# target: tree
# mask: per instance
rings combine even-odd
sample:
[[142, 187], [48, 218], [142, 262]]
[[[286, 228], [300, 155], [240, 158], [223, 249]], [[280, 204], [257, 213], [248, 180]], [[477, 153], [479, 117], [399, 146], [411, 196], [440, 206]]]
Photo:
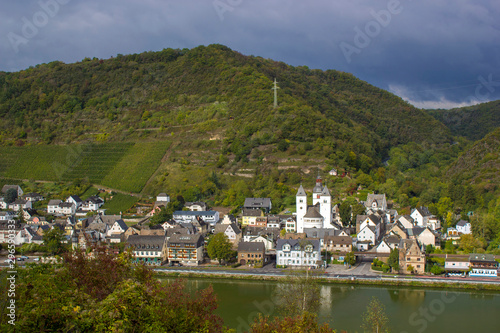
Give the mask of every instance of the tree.
[[4, 199], [5, 203], [9, 204], [15, 201], [18, 197], [18, 193], [16, 189], [11, 188], [6, 191]]
[[304, 314], [296, 316], [276, 317], [272, 320], [268, 317], [259, 316], [259, 318], [252, 324], [250, 332], [253, 333], [274, 333], [303, 332], [332, 333], [336, 330], [331, 329], [327, 323], [319, 326], [316, 315], [308, 312], [305, 312]]
[[351, 224], [354, 224], [356, 221], [358, 215], [360, 215], [364, 214], [365, 210], [365, 206], [359, 203], [354, 203], [356, 204], [351, 205], [352, 213], [352, 219]]
[[[91, 257], [84, 251], [78, 250], [65, 256], [65, 260], [58, 266], [47, 264], [30, 264], [25, 268], [20, 268], [16, 280], [16, 311], [15, 332], [32, 332], [36, 331], [55, 332], [225, 332], [222, 320], [215, 312], [217, 305], [216, 297], [211, 287], [200, 291], [194, 294], [186, 289], [183, 281], [177, 280], [167, 283], [161, 283], [147, 266], [131, 264], [131, 252], [126, 252], [117, 256], [109, 253], [106, 248], [90, 248]], [[7, 308], [3, 305], [0, 309], [0, 332], [12, 332], [12, 325], [7, 323]]]
[[414, 269], [415, 268], [411, 265], [410, 264], [407, 268], [407, 270], [409, 273], [413, 273]]
[[47, 231], [43, 234], [43, 241], [49, 253], [56, 255], [65, 252], [65, 247], [63, 243], [64, 238], [63, 233], [61, 229], [57, 227], [53, 227], [53, 228]]
[[218, 260], [220, 265], [224, 259], [225, 262], [230, 259], [234, 256], [234, 252], [232, 249], [232, 244], [224, 233], [219, 233], [211, 237], [208, 243], [207, 248], [207, 252], [210, 258]]
[[435, 275], [439, 275], [443, 273], [444, 271], [444, 270], [441, 266], [437, 265], [433, 265], [430, 270], [431, 273]]
[[399, 250], [396, 248], [391, 250], [388, 260], [388, 265], [393, 268], [394, 271], [399, 271]]
[[464, 252], [469, 253], [475, 252], [477, 249], [482, 248], [484, 246], [480, 240], [476, 238], [471, 234], [464, 234], [460, 236], [459, 246]]
[[284, 315], [293, 317], [298, 316], [303, 316], [308, 312], [315, 312], [318, 310], [321, 303], [321, 298], [319, 286], [316, 278], [316, 274], [308, 270], [305, 272], [292, 272], [285, 278], [283, 283], [278, 284], [274, 294], [279, 311]]
[[344, 258], [344, 263], [346, 263], [350, 265], [354, 265], [356, 262], [356, 258], [353, 252], [350, 252], [346, 254]]
[[374, 296], [367, 306], [366, 311], [363, 315], [362, 320], [363, 322], [362, 327], [365, 332], [375, 333], [384, 332], [389, 332], [389, 327], [388, 325], [389, 321], [385, 313], [385, 306]]
[[345, 201], [343, 201], [339, 207], [339, 212], [341, 220], [343, 225], [346, 226], [351, 224], [351, 222], [352, 214], [351, 216], [352, 210], [351, 205], [349, 202]]

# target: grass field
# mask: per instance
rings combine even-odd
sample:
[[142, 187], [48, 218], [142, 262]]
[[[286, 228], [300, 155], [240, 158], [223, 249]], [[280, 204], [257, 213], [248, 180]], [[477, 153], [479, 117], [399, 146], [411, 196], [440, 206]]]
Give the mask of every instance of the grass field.
[[143, 188], [150, 177], [157, 170], [166, 151], [171, 144], [168, 142], [152, 142], [148, 143], [136, 143], [122, 159], [114, 166], [103, 180], [101, 184], [107, 186], [129, 192], [139, 193]]
[[114, 194], [112, 199], [108, 199], [105, 204], [101, 208], [106, 210], [106, 214], [117, 214], [124, 213], [134, 205], [139, 199], [136, 197], [131, 196], [119, 193]]
[[140, 192], [148, 180], [160, 165], [163, 156], [170, 145], [170, 142], [143, 142], [131, 143], [124, 142], [120, 143], [89, 144], [81, 145], [56, 145], [50, 146], [42, 145], [19, 147], [0, 147], [0, 177], [19, 179], [27, 179], [70, 182], [79, 179], [88, 179], [90, 183], [105, 185], [109, 187], [129, 192]]

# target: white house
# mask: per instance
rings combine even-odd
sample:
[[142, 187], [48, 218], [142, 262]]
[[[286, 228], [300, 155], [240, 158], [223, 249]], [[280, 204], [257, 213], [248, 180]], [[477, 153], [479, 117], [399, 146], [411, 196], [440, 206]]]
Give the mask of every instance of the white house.
[[409, 215], [403, 215], [398, 217], [397, 221], [401, 223], [401, 225], [407, 229], [413, 228], [414, 226], [414, 222], [413, 218]]
[[81, 210], [86, 211], [96, 211], [104, 204], [104, 200], [98, 196], [91, 196], [85, 200], [80, 208]]
[[293, 233], [297, 231], [297, 226], [296, 221], [295, 219], [290, 217], [285, 220], [285, 225], [284, 229], [285, 229], [287, 233]]
[[376, 215], [372, 214], [366, 217], [360, 222], [359, 229], [360, 232], [368, 226], [369, 227], [373, 227], [373, 231], [375, 236], [375, 241], [373, 244], [378, 240], [381, 234], [381, 218]]
[[384, 240], [382, 240], [375, 248], [375, 252], [378, 253], [390, 253], [392, 249], [391, 248], [388, 243]]
[[236, 224], [237, 223], [225, 224], [220, 223], [215, 226], [214, 234], [220, 233], [224, 233], [233, 244], [236, 245], [240, 240], [242, 236], [242, 233], [240, 229]]
[[32, 207], [32, 202], [27, 200], [21, 199], [16, 199], [15, 201], [10, 204], [9, 204], [8, 208], [13, 210], [17, 212], [18, 211], [29, 209], [33, 208]]
[[0, 221], [8, 221], [13, 219], [18, 215], [15, 212], [11, 211], [1, 211], [0, 214]]
[[70, 195], [66, 200], [66, 202], [71, 203], [75, 206], [75, 210], [81, 207], [83, 203], [83, 202], [79, 196], [75, 195]]
[[118, 219], [120, 220], [116, 220], [111, 227], [107, 232], [107, 235], [108, 237], [114, 235], [119, 235], [126, 231], [128, 228], [128, 227], [122, 219]]
[[276, 247], [276, 258], [277, 265], [297, 267], [309, 267], [316, 268], [321, 265], [321, 253], [319, 240], [297, 239], [299, 240], [289, 239], [278, 239]]
[[50, 200], [47, 207], [47, 213], [52, 214], [57, 214], [59, 210], [59, 204], [62, 203], [62, 200], [54, 199], [52, 200]]
[[205, 222], [214, 225], [219, 222], [219, 211], [210, 211], [175, 211], [173, 214], [173, 218], [177, 223], [186, 222], [190, 222], [194, 220], [199, 217]]
[[456, 227], [458, 233], [465, 234], [470, 234], [471, 232], [471, 224], [468, 222], [464, 220], [461, 220], [457, 222]]
[[157, 195], [156, 200], [158, 202], [170, 202], [170, 197], [165, 193], [161, 193]]
[[375, 245], [376, 241], [377, 242], [376, 230], [375, 226], [367, 225], [358, 233], [357, 238], [358, 242], [362, 242], [365, 241], [369, 242], [370, 245]]
[[429, 219], [431, 219], [435, 218], [435, 216], [431, 214], [427, 207], [419, 207], [414, 209], [413, 209], [410, 215], [414, 220], [416, 225], [417, 226], [422, 227], [426, 227], [429, 221]]

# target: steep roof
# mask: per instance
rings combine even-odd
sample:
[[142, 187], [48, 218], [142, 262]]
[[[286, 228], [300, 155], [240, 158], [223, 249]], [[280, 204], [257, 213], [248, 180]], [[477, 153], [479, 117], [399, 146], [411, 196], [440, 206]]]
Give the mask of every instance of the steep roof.
[[296, 196], [306, 196], [306, 193], [302, 185], [303, 184], [301, 184], [297, 192]]
[[323, 188], [321, 195], [324, 196], [331, 196], [330, 192], [326, 185]]

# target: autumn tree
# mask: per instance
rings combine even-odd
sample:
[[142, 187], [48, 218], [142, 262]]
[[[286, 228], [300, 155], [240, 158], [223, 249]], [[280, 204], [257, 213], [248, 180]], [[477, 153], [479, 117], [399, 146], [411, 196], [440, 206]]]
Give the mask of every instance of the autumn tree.
[[[113, 255], [105, 248], [92, 248], [87, 252], [78, 250], [65, 255], [65, 260], [59, 264], [28, 264], [26, 268], [19, 268], [16, 280], [16, 326], [8, 325], [7, 308], [0, 299], [0, 331], [5, 332], [165, 332], [226, 332], [221, 317], [215, 313], [217, 306], [216, 297], [211, 287], [194, 293], [185, 289], [184, 281], [174, 280], [166, 283], [159, 281], [147, 266], [131, 264], [131, 252], [125, 252], [117, 256]], [[1, 284], [0, 292], [7, 294], [6, 285]]]
[[334, 333], [336, 330], [331, 329], [327, 323], [320, 325], [318, 323], [317, 317], [314, 313], [305, 312], [304, 314], [295, 316], [277, 317], [273, 319], [261, 316], [252, 324], [250, 333], [284, 333], [295, 332], [300, 333], [304, 332], [327, 333]]
[[377, 333], [385, 332], [389, 332], [389, 321], [385, 313], [385, 307], [377, 297], [373, 297], [369, 304], [368, 304], [365, 312], [362, 317], [362, 327], [364, 332]]
[[298, 316], [302, 316], [307, 312], [316, 312], [318, 309], [321, 302], [321, 299], [319, 287], [317, 280], [317, 273], [308, 270], [305, 272], [291, 272], [277, 287], [275, 291], [274, 296], [280, 312], [284, 315], [293, 317]]

